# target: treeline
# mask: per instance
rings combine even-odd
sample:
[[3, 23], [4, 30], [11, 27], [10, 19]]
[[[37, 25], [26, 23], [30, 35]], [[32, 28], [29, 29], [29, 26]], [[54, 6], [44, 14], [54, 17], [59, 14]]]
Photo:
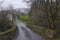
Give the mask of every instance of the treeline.
[[31, 18], [30, 17], [30, 22], [32, 22], [34, 24], [39, 26], [48, 28], [52, 30], [55, 30], [55, 33], [53, 34], [54, 38], [56, 35], [56, 37], [60, 36], [60, 30], [59, 32], [60, 28], [60, 0], [35, 0], [32, 4], [31, 10], [30, 10], [29, 14]]

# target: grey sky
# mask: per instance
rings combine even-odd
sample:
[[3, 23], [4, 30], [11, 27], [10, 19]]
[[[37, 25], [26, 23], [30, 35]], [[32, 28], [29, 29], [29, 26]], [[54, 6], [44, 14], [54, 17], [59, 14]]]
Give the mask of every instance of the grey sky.
[[[30, 8], [29, 4], [28, 4], [25, 2], [23, 2], [24, 0], [4, 0], [4, 2], [2, 4], [3, 7], [8, 7], [10, 3], [11, 4], [12, 4], [14, 8]], [[26, 0], [26, 1], [30, 1], [28, 0]], [[52, 0], [55, 1], [57, 0]], [[3, 0], [0, 0], [1, 1]], [[45, 0], [45, 1], [46, 1], [47, 0]]]
[[3, 7], [8, 7], [10, 3], [11, 4], [12, 4], [14, 8], [30, 8], [30, 6], [27, 6], [29, 5], [25, 2], [22, 1], [24, 0], [4, 0], [4, 2], [2, 4]]
[[[31, 8], [30, 4], [31, 5], [31, 2], [29, 4], [25, 2], [24, 2], [24, 0], [4, 0], [4, 2], [1, 5], [3, 7], [3, 10], [5, 10], [8, 9], [10, 5], [12, 5], [14, 9], [20, 9], [21, 12], [25, 12], [25, 13], [29, 11], [25, 11]], [[2, 0], [0, 0], [0, 3]], [[0, 10], [2, 10], [0, 9]], [[27, 0], [26, 1], [27, 1]], [[28, 0], [29, 1], [29, 0]]]

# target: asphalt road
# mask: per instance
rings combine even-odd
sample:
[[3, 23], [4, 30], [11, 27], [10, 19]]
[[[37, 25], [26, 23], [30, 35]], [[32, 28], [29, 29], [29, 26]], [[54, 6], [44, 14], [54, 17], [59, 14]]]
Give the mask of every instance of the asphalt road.
[[18, 20], [16, 20], [18, 28], [19, 29], [18, 36], [13, 39], [16, 40], [47, 40], [45, 38], [32, 31], [31, 29], [27, 28], [25, 24], [22, 22]]

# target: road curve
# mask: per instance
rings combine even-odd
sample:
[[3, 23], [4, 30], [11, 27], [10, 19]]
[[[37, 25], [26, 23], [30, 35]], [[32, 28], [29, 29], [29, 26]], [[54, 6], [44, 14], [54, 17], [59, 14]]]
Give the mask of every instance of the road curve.
[[26, 26], [24, 23], [18, 20], [16, 20], [19, 31], [18, 33], [19, 33], [17, 37], [13, 39], [16, 40], [47, 40], [45, 38], [39, 35], [28, 28]]

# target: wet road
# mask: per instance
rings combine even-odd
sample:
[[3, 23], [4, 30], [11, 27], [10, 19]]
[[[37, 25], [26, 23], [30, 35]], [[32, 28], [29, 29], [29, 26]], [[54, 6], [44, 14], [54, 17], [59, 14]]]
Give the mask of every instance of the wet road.
[[19, 31], [19, 33], [18, 36], [13, 40], [45, 40], [43, 37], [34, 32], [28, 28], [26, 26], [24, 23], [18, 20], [17, 21], [16, 20]]

